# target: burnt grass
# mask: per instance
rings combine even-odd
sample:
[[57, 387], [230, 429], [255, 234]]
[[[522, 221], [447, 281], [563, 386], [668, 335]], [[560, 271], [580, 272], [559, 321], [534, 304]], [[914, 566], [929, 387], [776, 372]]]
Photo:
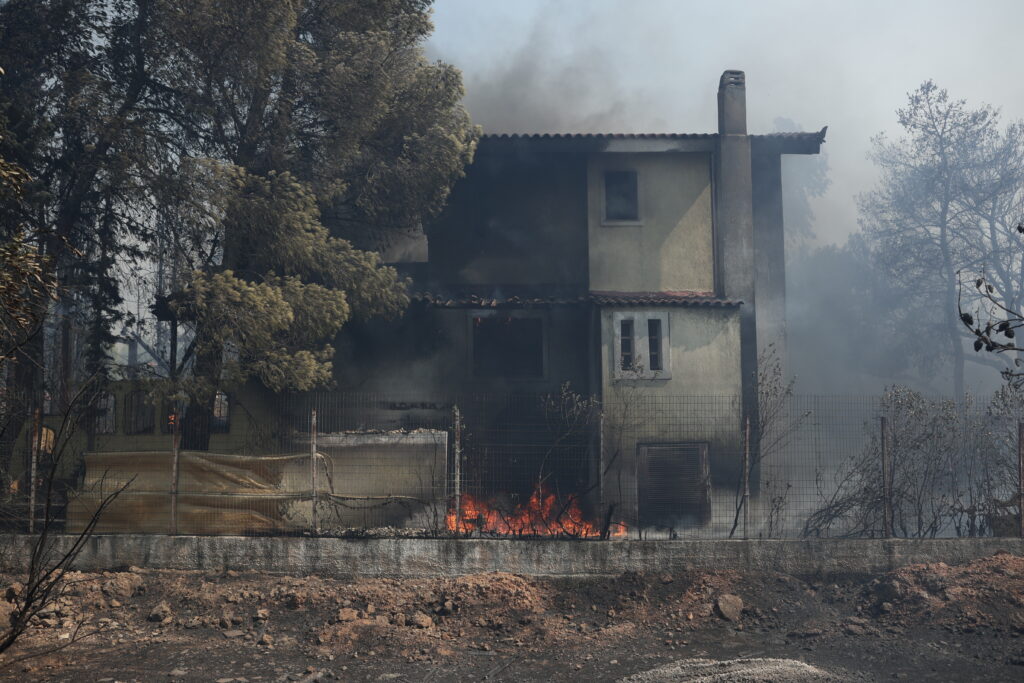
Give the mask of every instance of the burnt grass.
[[[761, 657], [797, 659], [849, 680], [1024, 681], [1024, 558], [1002, 553], [961, 566], [913, 565], [878, 576], [801, 577], [779, 574], [691, 571], [674, 574], [633, 574], [594, 578], [533, 578], [501, 573], [430, 579], [367, 579], [352, 581], [233, 572], [219, 573], [143, 570], [69, 575], [58, 600], [19, 643], [0, 658], [0, 676], [5, 680], [74, 681], [315, 681], [610, 681], [683, 658], [723, 659]], [[19, 577], [5, 576], [0, 618], [16, 607]], [[23, 655], [55, 646], [63, 649], [22, 660]]]

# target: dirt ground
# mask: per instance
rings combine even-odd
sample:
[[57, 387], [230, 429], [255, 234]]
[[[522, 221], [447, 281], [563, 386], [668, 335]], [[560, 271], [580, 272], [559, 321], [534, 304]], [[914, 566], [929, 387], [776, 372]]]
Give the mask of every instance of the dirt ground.
[[[963, 566], [913, 565], [881, 576], [830, 578], [692, 571], [673, 575], [639, 574], [583, 579], [533, 578], [501, 573], [435, 579], [343, 581], [230, 572], [220, 574], [132, 569], [122, 572], [70, 575], [56, 604], [17, 645], [0, 658], [2, 680], [75, 681], [383, 681], [737, 681], [870, 680], [1024, 681], [1024, 558], [1001, 553]], [[18, 577], [1, 577], [0, 619], [17, 607]], [[22, 660], [24, 654], [54, 646], [61, 650]]]

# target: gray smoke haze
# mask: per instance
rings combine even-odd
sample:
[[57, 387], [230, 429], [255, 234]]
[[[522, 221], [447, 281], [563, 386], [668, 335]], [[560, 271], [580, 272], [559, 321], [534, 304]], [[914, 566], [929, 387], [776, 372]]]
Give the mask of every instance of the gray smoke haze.
[[[774, 2], [679, 2], [672, 0], [517, 0], [513, 3], [466, 0], [436, 0], [435, 35], [427, 49], [431, 56], [451, 62], [463, 70], [467, 93], [465, 103], [475, 121], [488, 132], [715, 132], [717, 79], [725, 68], [746, 70], [749, 129], [752, 133], [830, 127], [822, 158], [789, 157], [785, 163], [791, 357], [800, 392], [873, 392], [894, 381], [904, 381], [927, 391], [944, 391], [941, 368], [913, 368], [896, 358], [892, 330], [848, 332], [852, 314], [869, 316], [875, 293], [870, 291], [871, 269], [860, 260], [859, 246], [846, 243], [859, 230], [855, 198], [873, 187], [878, 174], [866, 157], [874, 134], [899, 135], [895, 111], [924, 80], [932, 78], [956, 97], [1000, 107], [1005, 121], [1024, 117], [1024, 82], [1006, 71], [1019, 61], [1019, 27], [1024, 24], [1024, 4], [1015, 0], [992, 0], [970, 3], [951, 0], [863, 1], [855, 3], [785, 0]], [[983, 372], [970, 381], [975, 389], [989, 388], [999, 379]]]

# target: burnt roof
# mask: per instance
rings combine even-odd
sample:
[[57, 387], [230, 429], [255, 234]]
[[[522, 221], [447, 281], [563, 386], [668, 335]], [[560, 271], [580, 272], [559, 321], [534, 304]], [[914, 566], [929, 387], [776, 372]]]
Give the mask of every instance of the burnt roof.
[[434, 307], [447, 308], [481, 308], [554, 306], [575, 305], [593, 303], [602, 306], [669, 306], [730, 308], [740, 306], [743, 301], [719, 298], [708, 292], [626, 292], [610, 291], [576, 292], [554, 288], [546, 292], [537, 287], [523, 288], [507, 287], [473, 289], [433, 287], [428, 290], [410, 292], [411, 299]]
[[[708, 151], [718, 137], [717, 133], [549, 133], [499, 133], [483, 134], [483, 140], [490, 143], [571, 143], [601, 145], [628, 145], [630, 141], [636, 141], [643, 149], [635, 151], [668, 151], [687, 150], [670, 143], [674, 141], [694, 150]], [[754, 150], [761, 153], [778, 154], [817, 154], [825, 140], [827, 126], [816, 132], [784, 132], [750, 135]], [[669, 145], [663, 148], [656, 144], [660, 141]], [[626, 148], [614, 151], [631, 151]]]

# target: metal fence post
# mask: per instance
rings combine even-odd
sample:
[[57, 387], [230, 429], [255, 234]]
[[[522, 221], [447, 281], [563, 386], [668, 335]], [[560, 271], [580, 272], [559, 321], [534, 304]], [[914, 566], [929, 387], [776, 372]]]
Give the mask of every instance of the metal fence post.
[[171, 484], [170, 517], [170, 534], [175, 536], [178, 532], [178, 500], [179, 478], [180, 438], [180, 414], [176, 407], [170, 416], [172, 423], [172, 461]]
[[462, 454], [461, 441], [462, 432], [461, 425], [461, 414], [457, 404], [453, 408], [453, 485], [455, 532], [460, 530], [461, 509], [461, 458]]
[[34, 411], [33, 420], [33, 429], [31, 438], [30, 455], [29, 490], [28, 529], [30, 534], [34, 532], [36, 513], [36, 502], [38, 467], [38, 463], [42, 439], [42, 410], [38, 408]]
[[1018, 489], [1017, 494], [1018, 502], [1019, 524], [1019, 536], [1024, 539], [1024, 421], [1018, 421], [1018, 441], [1017, 445], [1018, 465]]
[[888, 428], [886, 416], [880, 416], [881, 459], [883, 498], [883, 513], [884, 537], [889, 538], [893, 536], [893, 515], [891, 481], [891, 465], [888, 444]]
[[750, 466], [750, 419], [748, 415], [745, 420], [744, 450], [743, 453], [743, 497], [742, 501], [743, 511], [743, 536], [744, 540], [748, 539], [749, 503], [750, 488], [749, 490]]
[[315, 534], [319, 534], [318, 512], [317, 508], [318, 504], [318, 479], [317, 446], [318, 425], [317, 420], [317, 411], [314, 407], [311, 411], [310, 426], [310, 469], [311, 491], [311, 515], [312, 529]]

